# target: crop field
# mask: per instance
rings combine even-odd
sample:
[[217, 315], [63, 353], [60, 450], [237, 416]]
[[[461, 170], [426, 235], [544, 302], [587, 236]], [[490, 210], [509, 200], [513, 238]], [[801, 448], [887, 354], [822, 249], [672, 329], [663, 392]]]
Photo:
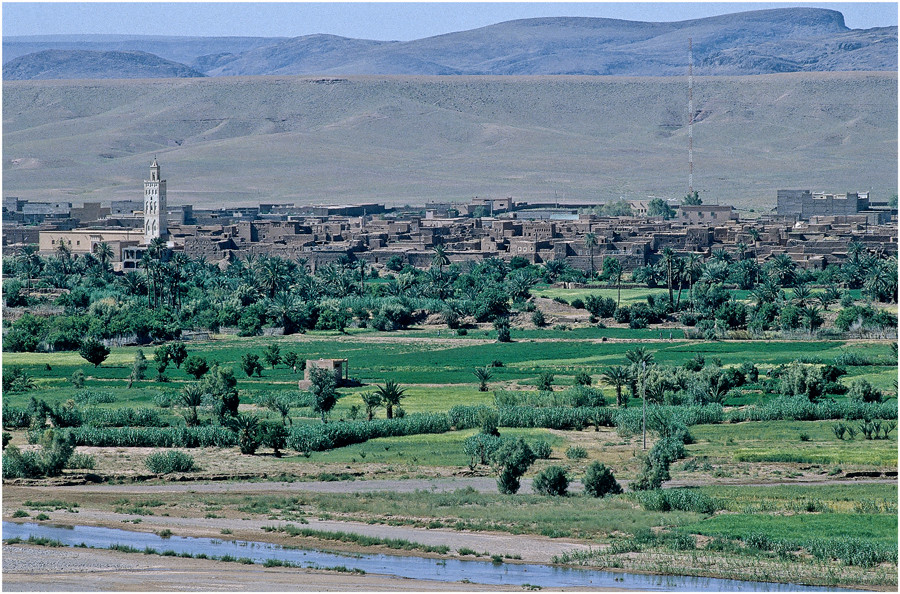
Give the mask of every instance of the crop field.
[[897, 467], [897, 449], [895, 440], [864, 440], [861, 434], [855, 439], [838, 440], [833, 431], [834, 421], [768, 421], [733, 424], [709, 425], [697, 425], [690, 428], [694, 443], [687, 446], [688, 452], [697, 457], [721, 458], [739, 462], [790, 462], [833, 465], [847, 464]]
[[[307, 431], [313, 436], [330, 427], [349, 444], [298, 451], [286, 446], [280, 456], [264, 444], [252, 456], [206, 444], [176, 448], [193, 458], [194, 469], [181, 474], [198, 482], [238, 475], [257, 481], [287, 480], [288, 488], [274, 482], [265, 495], [210, 493], [201, 497], [154, 490], [168, 484], [163, 475], [146, 484], [152, 495], [139, 498], [96, 493], [66, 495], [65, 488], [47, 487], [53, 497], [125, 522], [166, 525], [169, 518], [201, 518], [230, 533], [233, 521], [326, 522], [326, 527], [301, 527], [310, 543], [351, 528], [346, 522], [409, 531], [401, 542], [416, 542], [417, 531], [450, 530], [464, 543], [467, 534], [499, 534], [512, 538], [539, 538], [587, 544], [594, 553], [564, 552], [556, 561], [572, 565], [658, 572], [708, 575], [712, 566], [716, 576], [892, 589], [896, 584], [897, 514], [895, 474], [898, 465], [896, 429], [877, 439], [835, 434], [835, 424], [859, 426], [865, 419], [728, 421], [730, 415], [776, 401], [777, 372], [797, 360], [813, 368], [847, 360], [838, 383], [846, 386], [863, 377], [893, 401], [897, 369], [890, 343], [839, 340], [791, 341], [696, 341], [658, 331], [589, 326], [570, 329], [514, 329], [511, 343], [497, 343], [495, 330], [477, 327], [464, 336], [429, 326], [384, 334], [370, 329], [261, 338], [218, 336], [207, 342], [186, 343], [188, 354], [234, 369], [241, 412], [278, 425], [281, 415], [263, 405], [270, 396], [285, 398], [295, 403], [285, 418], [288, 433]], [[752, 361], [761, 377], [728, 392], [717, 421], [687, 426], [690, 436], [663, 492], [686, 492], [676, 503], [662, 505], [629, 488], [641, 475], [645, 452], [640, 433], [616, 419], [615, 389], [604, 377], [611, 367], [630, 365], [625, 353], [644, 346], [658, 366], [681, 367], [698, 357], [725, 370]], [[149, 364], [144, 378], [127, 387], [137, 347], [114, 348], [103, 364], [95, 368], [75, 353], [4, 353], [4, 372], [20, 367], [35, 379], [32, 390], [4, 394], [4, 407], [29, 408], [32, 398], [57, 406], [119, 411], [124, 415], [150, 409], [161, 424], [183, 427], [185, 411], [178, 396], [195, 379], [171, 363], [158, 379], [151, 346], [142, 350]], [[477, 423], [456, 427], [446, 420], [452, 411], [497, 411], [502, 393], [534, 393], [542, 373], [550, 371], [556, 395], [573, 391], [577, 373], [585, 372], [602, 395], [604, 421], [562, 426], [498, 426], [500, 437], [548, 445], [548, 458], [537, 460], [523, 477], [529, 491], [541, 473], [560, 466], [570, 479], [568, 496], [551, 500], [538, 493], [498, 494], [492, 486], [497, 473], [489, 464], [474, 463], [466, 448], [480, 434]], [[240, 362], [247, 352], [261, 356], [272, 343], [302, 359], [347, 358], [354, 385], [343, 387], [325, 425], [296, 386], [304, 374], [280, 363], [248, 378]], [[391, 380], [405, 390], [394, 412], [411, 420], [433, 415], [438, 429], [421, 433], [393, 433], [347, 438], [340, 428], [366, 418], [364, 396]], [[92, 472], [113, 482], [147, 480], [146, 462], [158, 448], [78, 446], [77, 454], [94, 459]], [[595, 500], [581, 489], [589, 466], [598, 462], [610, 467], [627, 492]], [[15, 486], [4, 498], [5, 514], [46, 515], [56, 521], [78, 517], [61, 509], [28, 507], [35, 486]], [[356, 551], [383, 550], [391, 539], [350, 536], [317, 544]], [[418, 485], [413, 491], [358, 491], [356, 486], [375, 479]], [[436, 547], [412, 544], [439, 556], [490, 555], [502, 551], [470, 551], [466, 545]], [[271, 533], [241, 532], [243, 537], [298, 545], [297, 537], [279, 532], [278, 523]], [[9, 429], [14, 446], [33, 449], [27, 430]], [[851, 557], [836, 542], [859, 542], [866, 556]], [[430, 480], [459, 480], [456, 490], [433, 490]], [[875, 483], [856, 483], [845, 478], [855, 472], [878, 476]], [[476, 367], [489, 370], [488, 391], [479, 391]], [[824, 400], [842, 406], [851, 402], [847, 394], [830, 394]], [[627, 392], [625, 400], [635, 415], [642, 401]], [[331, 485], [326, 492], [305, 489], [306, 481]], [[83, 387], [75, 387], [70, 379], [79, 369], [86, 376]], [[386, 424], [384, 406], [374, 408], [374, 418]], [[660, 442], [659, 434], [649, 432], [647, 450]], [[647, 290], [634, 290], [628, 299], [646, 299]], [[576, 294], [553, 289], [568, 300]]]

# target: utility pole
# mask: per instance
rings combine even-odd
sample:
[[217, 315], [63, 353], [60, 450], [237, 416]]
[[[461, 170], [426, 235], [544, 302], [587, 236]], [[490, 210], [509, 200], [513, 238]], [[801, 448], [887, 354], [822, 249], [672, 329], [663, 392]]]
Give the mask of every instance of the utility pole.
[[693, 94], [693, 62], [692, 39], [693, 38], [689, 37], [689, 115], [688, 131], [689, 137], [689, 195], [693, 195], [693, 127], [694, 117]]
[[642, 361], [641, 374], [641, 386], [643, 409], [642, 420], [643, 442], [643, 450], [646, 450], [646, 377], [645, 379], [646, 371], [646, 361]]

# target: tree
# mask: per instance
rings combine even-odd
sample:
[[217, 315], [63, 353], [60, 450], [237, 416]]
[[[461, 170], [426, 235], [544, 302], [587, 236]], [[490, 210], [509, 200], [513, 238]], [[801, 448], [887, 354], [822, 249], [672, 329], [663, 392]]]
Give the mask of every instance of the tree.
[[383, 403], [381, 395], [376, 392], [365, 392], [360, 395], [366, 410], [367, 420], [372, 422], [376, 411]]
[[440, 274], [443, 277], [443, 270], [444, 266], [448, 266], [450, 262], [443, 245], [438, 244], [432, 248], [434, 255], [432, 259], [432, 266], [438, 266]]
[[569, 483], [569, 479], [564, 468], [557, 466], [549, 466], [538, 473], [533, 482], [532, 489], [539, 494], [549, 496], [566, 496]]
[[590, 496], [600, 498], [609, 495], [622, 493], [622, 488], [616, 480], [611, 470], [601, 463], [595, 461], [588, 466], [583, 482], [585, 493]]
[[164, 373], [171, 357], [171, 347], [168, 345], [161, 345], [156, 348], [154, 353], [155, 361], [155, 365], [158, 372], [157, 381], [165, 381]]
[[260, 431], [260, 437], [264, 445], [273, 449], [275, 457], [281, 457], [281, 450], [285, 448], [287, 440], [288, 434], [287, 430], [284, 425], [273, 422], [266, 422], [261, 424]]
[[309, 370], [309, 376], [311, 384], [309, 390], [313, 398], [312, 405], [313, 411], [320, 414], [323, 423], [327, 423], [327, 416], [333, 408], [337, 402], [336, 380], [332, 370], [314, 367]]
[[674, 309], [673, 282], [674, 282], [673, 273], [673, 268], [675, 257], [674, 251], [669, 247], [665, 247], [663, 251], [663, 262], [665, 262], [668, 293], [670, 306]]
[[291, 369], [293, 373], [296, 373], [299, 362], [300, 364], [300, 359], [298, 355], [294, 351], [289, 351], [282, 356], [282, 362], [286, 365]]
[[198, 408], [204, 404], [204, 392], [201, 386], [195, 382], [184, 386], [179, 396], [180, 404], [187, 409], [184, 414], [185, 420], [188, 427], [192, 427], [199, 424], [198, 413]]
[[608, 369], [603, 376], [604, 381], [614, 386], [616, 393], [616, 405], [622, 407], [627, 406], [627, 402], [623, 397], [623, 392], [622, 388], [628, 384], [630, 379], [630, 374], [627, 368], [620, 366], [615, 366]]
[[543, 391], [553, 391], [553, 386], [554, 376], [552, 372], [548, 371], [543, 371], [539, 374], [538, 381], [538, 390]]
[[179, 370], [183, 362], [187, 359], [188, 355], [186, 348], [183, 342], [176, 342], [170, 345], [170, 349], [169, 356], [171, 360], [174, 363]]
[[282, 360], [279, 346], [273, 343], [266, 348], [263, 353], [263, 358], [272, 368], [274, 370], [277, 364]]
[[653, 198], [648, 205], [648, 216], [652, 218], [661, 217], [667, 221], [675, 216], [675, 212], [673, 208], [669, 206], [667, 202], [660, 198]]
[[484, 392], [488, 391], [488, 382], [493, 376], [492, 372], [487, 368], [476, 368], [473, 372], [479, 382], [479, 391]]
[[682, 200], [682, 205], [702, 205], [702, 200], [700, 199], [698, 191], [694, 190], [694, 191], [688, 193]]
[[511, 342], [510, 333], [510, 327], [509, 320], [506, 316], [501, 318], [497, 318], [494, 322], [494, 327], [498, 334], [497, 337], [497, 342]]
[[135, 356], [128, 384], [128, 388], [130, 388], [133, 382], [143, 380], [144, 378], [147, 367], [147, 362], [142, 350], [138, 349]]
[[583, 242], [585, 247], [589, 250], [590, 258], [590, 276], [592, 280], [594, 276], [594, 249], [598, 244], [596, 233], [590, 232], [584, 235]]
[[376, 392], [380, 397], [382, 402], [386, 409], [386, 415], [388, 419], [393, 418], [393, 407], [399, 405], [400, 401], [404, 396], [405, 388], [401, 388], [399, 384], [391, 380], [387, 380], [384, 386], [376, 386]]
[[228, 427], [235, 431], [238, 435], [238, 443], [241, 454], [248, 455], [253, 455], [258, 448], [261, 442], [259, 431], [259, 420], [255, 415], [245, 414], [240, 414], [228, 420]]
[[198, 380], [209, 371], [209, 366], [205, 358], [199, 355], [192, 355], [186, 359], [184, 364], [186, 373]]
[[241, 364], [242, 368], [248, 377], [251, 377], [255, 372], [260, 378], [263, 367], [259, 359], [259, 355], [252, 353], [243, 353], [241, 360]]
[[80, 356], [96, 367], [98, 367], [109, 356], [110, 352], [109, 348], [105, 346], [93, 337], [91, 337], [84, 341], [79, 349]]
[[238, 392], [236, 388], [237, 381], [231, 368], [214, 365], [202, 379], [200, 383], [206, 402], [217, 416], [221, 425], [225, 423], [227, 418], [237, 415], [240, 401]]
[[498, 475], [498, 490], [503, 494], [514, 494], [518, 491], [520, 484], [519, 479], [536, 460], [535, 454], [522, 438], [514, 440], [505, 440], [503, 444], [495, 450], [492, 461], [493, 466]]
[[114, 258], [114, 253], [110, 245], [105, 242], [100, 242], [94, 246], [93, 252], [99, 260], [103, 269], [104, 270], [108, 270], [109, 262]]

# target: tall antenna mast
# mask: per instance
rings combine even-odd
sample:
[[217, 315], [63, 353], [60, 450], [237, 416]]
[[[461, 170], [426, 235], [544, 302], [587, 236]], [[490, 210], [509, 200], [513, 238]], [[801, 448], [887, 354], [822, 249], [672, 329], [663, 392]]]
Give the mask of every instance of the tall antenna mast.
[[689, 106], [688, 104], [689, 112], [689, 174], [689, 194], [693, 195], [693, 127], [694, 117], [693, 94], [693, 61], [692, 38], [689, 37]]

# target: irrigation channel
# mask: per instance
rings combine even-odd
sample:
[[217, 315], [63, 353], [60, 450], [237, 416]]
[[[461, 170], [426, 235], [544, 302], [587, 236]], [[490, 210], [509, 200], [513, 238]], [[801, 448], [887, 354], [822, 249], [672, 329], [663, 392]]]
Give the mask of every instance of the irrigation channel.
[[376, 574], [450, 582], [466, 580], [472, 583], [499, 585], [526, 585], [562, 588], [570, 587], [607, 588], [659, 591], [733, 591], [756, 592], [837, 591], [842, 589], [809, 586], [699, 577], [650, 575], [577, 569], [531, 564], [494, 563], [487, 561], [475, 561], [375, 554], [344, 554], [307, 549], [293, 548], [260, 542], [172, 536], [164, 537], [151, 533], [87, 526], [65, 526], [28, 523], [2, 522], [3, 539], [19, 538], [26, 540], [31, 536], [56, 540], [67, 546], [82, 546], [107, 549], [116, 545], [126, 545], [142, 551], [148, 547], [161, 553], [170, 551], [212, 557], [246, 558], [256, 563], [264, 563], [269, 559], [289, 562], [299, 567], [326, 568], [338, 566]]

